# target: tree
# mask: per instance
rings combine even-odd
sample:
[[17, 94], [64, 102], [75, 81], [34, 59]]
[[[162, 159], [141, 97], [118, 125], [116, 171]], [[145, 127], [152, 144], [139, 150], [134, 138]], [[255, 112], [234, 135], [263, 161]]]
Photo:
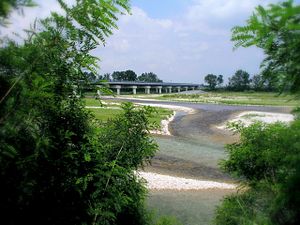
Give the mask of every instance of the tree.
[[300, 5], [294, 5], [292, 0], [281, 3], [268, 5], [270, 6], [266, 8], [259, 6], [257, 7], [253, 15], [249, 19], [246, 26], [238, 26], [233, 28], [232, 39], [235, 43], [235, 47], [243, 47], [256, 46], [264, 50], [266, 57], [261, 65], [263, 69], [262, 73], [265, 78], [269, 78], [272, 82], [277, 84], [281, 89], [281, 91], [286, 90], [293, 92], [299, 92], [300, 90], [300, 39], [300, 27], [299, 25]]
[[0, 25], [4, 25], [5, 20], [9, 15], [12, 9], [17, 9], [20, 7], [36, 6], [32, 0], [1, 0], [0, 5]]
[[217, 76], [212, 74], [207, 74], [209, 75], [206, 75], [204, 79], [205, 79], [205, 82], [209, 85], [209, 89], [211, 90], [214, 90], [216, 87], [218, 83], [218, 78]]
[[163, 82], [163, 81], [159, 79], [157, 75], [151, 72], [149, 73], [143, 73], [138, 77], [138, 81], [146, 82], [150, 82], [157, 83]]
[[265, 83], [265, 81], [262, 76], [258, 74], [259, 75], [254, 75], [251, 80], [251, 86], [255, 91], [259, 91], [266, 90]]
[[238, 124], [233, 125], [241, 135], [239, 142], [227, 146], [228, 159], [222, 161], [221, 166], [223, 170], [230, 173], [236, 177], [241, 178], [243, 183], [248, 188], [240, 193], [226, 197], [222, 204], [217, 211], [215, 224], [249, 224], [249, 222], [257, 224], [269, 224], [282, 225], [286, 224], [295, 225], [300, 223], [298, 216], [300, 212], [300, 191], [298, 187], [300, 180], [300, 149], [299, 145], [300, 135], [300, 121], [298, 120], [289, 125], [280, 123], [270, 124], [256, 123], [248, 127], [241, 126]]
[[[300, 211], [300, 193], [299, 189], [300, 181], [300, 149], [299, 145], [300, 123], [299, 116], [290, 124], [277, 123], [273, 124], [255, 123], [247, 128], [238, 124], [231, 125], [240, 133], [240, 141], [225, 147], [229, 158], [222, 163], [223, 169], [241, 179], [246, 187], [242, 192], [225, 198], [222, 205], [218, 207], [215, 219], [215, 224], [256, 224], [295, 225], [300, 223], [299, 217]], [[259, 6], [248, 21], [248, 25], [244, 27], [234, 27], [233, 32], [233, 39], [236, 47], [256, 45], [264, 50], [267, 56], [263, 63], [263, 76], [272, 87], [279, 86], [281, 91], [285, 89], [294, 92], [299, 92], [300, 88], [299, 83], [300, 79], [299, 74], [299, 24], [300, 6], [293, 6], [293, 1], [287, 1], [282, 3], [270, 5], [267, 10]], [[260, 83], [260, 78], [255, 78], [255, 82]]]
[[103, 80], [110, 81], [111, 79], [111, 74], [110, 73], [107, 73], [103, 74], [101, 77], [100, 75], [101, 80]]
[[220, 86], [223, 84], [224, 80], [223, 79], [223, 75], [218, 75], [217, 80], [217, 85]]
[[137, 80], [137, 76], [135, 72], [131, 70], [128, 70], [124, 71], [116, 71], [112, 73], [112, 77], [114, 81], [135, 81]]
[[127, 12], [129, 8], [127, 0], [111, 1], [80, 0], [70, 7], [59, 1], [67, 16], [54, 13], [47, 19], [37, 22], [40, 29], [28, 32], [28, 37], [21, 45], [9, 40], [0, 51], [0, 78], [6, 84], [1, 87], [0, 128], [0, 199], [1, 221], [5, 224], [124, 224], [129, 221], [133, 224], [146, 224], [146, 213], [143, 206], [143, 200], [145, 196], [145, 189], [133, 171], [152, 157], [156, 149], [156, 145], [148, 135], [149, 125], [148, 115], [152, 109], [146, 108], [136, 109], [130, 103], [123, 106], [124, 112], [115, 120], [104, 123], [95, 120], [90, 112], [86, 110], [83, 101], [74, 94], [74, 88], [81, 88], [81, 81], [86, 78], [86, 72], [95, 72], [97, 59], [88, 53], [99, 44], [105, 42], [105, 37], [109, 36], [116, 25], [117, 16]]
[[250, 81], [250, 74], [245, 71], [241, 70], [237, 70], [235, 74], [230, 78], [229, 79], [229, 85], [228, 83], [229, 89], [236, 91], [244, 91], [249, 89]]

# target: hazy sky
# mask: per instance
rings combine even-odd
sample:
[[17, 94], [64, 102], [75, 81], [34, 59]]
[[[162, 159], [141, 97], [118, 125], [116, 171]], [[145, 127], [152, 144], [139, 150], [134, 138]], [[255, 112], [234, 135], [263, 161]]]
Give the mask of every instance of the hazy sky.
[[[154, 72], [165, 81], [202, 83], [205, 75], [209, 73], [224, 75], [226, 81], [237, 69], [247, 70], [251, 75], [259, 73], [259, 65], [263, 58], [262, 51], [254, 47], [233, 51], [233, 44], [230, 40], [232, 27], [236, 25], [243, 25], [258, 4], [265, 5], [278, 2], [277, 0], [132, 0], [132, 15], [121, 16], [118, 24], [119, 28], [107, 41], [106, 47], [100, 47], [92, 53], [101, 58], [100, 73], [112, 72], [116, 70], [123, 70], [132, 69], [138, 74], [145, 72]], [[12, 23], [8, 29], [2, 31], [2, 35], [12, 32], [19, 32], [22, 28], [26, 28], [35, 17], [46, 17], [50, 11], [60, 11], [59, 7], [55, 0], [36, 0], [40, 7], [24, 10], [25, 17], [14, 13], [11, 18]], [[300, 0], [295, 1], [298, 5]]]

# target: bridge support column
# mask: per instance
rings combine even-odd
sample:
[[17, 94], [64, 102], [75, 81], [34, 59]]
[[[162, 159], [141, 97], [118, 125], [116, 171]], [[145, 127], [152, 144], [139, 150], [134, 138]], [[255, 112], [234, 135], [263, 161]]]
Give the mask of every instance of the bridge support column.
[[121, 91], [121, 87], [115, 89], [117, 89], [117, 95], [118, 95], [122, 94], [120, 93]]
[[168, 86], [167, 89], [169, 93], [172, 93], [172, 86]]
[[185, 91], [188, 91], [188, 87], [185, 87]]
[[120, 95], [121, 93], [121, 87], [123, 86], [119, 85], [115, 85], [110, 88], [113, 88], [117, 90], [117, 95]]
[[145, 92], [146, 94], [150, 94], [150, 92], [151, 86], [145, 86]]
[[101, 96], [101, 91], [99, 90], [103, 87], [100, 85], [96, 85], [97, 90], [96, 94], [97, 92], [97, 94], [96, 98], [100, 98]]
[[178, 94], [179, 92], [180, 94], [181, 88], [182, 87], [177, 87]]
[[156, 93], [161, 94], [162, 92], [162, 86], [157, 86], [156, 89]]
[[193, 92], [195, 89], [195, 87], [192, 87]]
[[132, 86], [133, 95], [136, 95], [137, 86]]

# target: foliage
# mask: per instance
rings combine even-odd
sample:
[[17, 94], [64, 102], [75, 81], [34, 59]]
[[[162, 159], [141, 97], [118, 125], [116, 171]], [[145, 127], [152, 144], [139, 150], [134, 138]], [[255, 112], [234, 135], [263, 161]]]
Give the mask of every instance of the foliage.
[[259, 75], [254, 75], [251, 80], [251, 84], [252, 88], [256, 91], [260, 91], [264, 90], [264, 80], [262, 76], [258, 74]]
[[223, 76], [224, 75], [218, 75], [217, 80], [217, 85], [220, 86], [222, 85], [224, 81]]
[[244, 91], [249, 89], [250, 81], [250, 74], [245, 71], [241, 70], [237, 70], [234, 75], [230, 78], [229, 79], [228, 89], [230, 90], [239, 91]]
[[131, 70], [127, 70], [125, 71], [116, 71], [111, 74], [113, 75], [111, 75], [114, 81], [135, 81], [137, 80], [137, 76], [135, 72]]
[[293, 92], [299, 92], [300, 88], [300, 31], [300, 16], [300, 5], [294, 5], [292, 0], [289, 0], [284, 2], [276, 4], [272, 4], [265, 8], [261, 6], [257, 7], [254, 13], [247, 22], [247, 25], [234, 27], [232, 31], [232, 39], [235, 43], [235, 47], [243, 47], [256, 46], [264, 50], [266, 57], [261, 65], [263, 69], [263, 76], [279, 86], [283, 92], [283, 90], [289, 90]]
[[[268, 125], [261, 123], [254, 124], [247, 128], [237, 124], [233, 125], [240, 134], [240, 142], [226, 146], [229, 158], [220, 164], [224, 170], [242, 179], [246, 186], [241, 193], [227, 197], [216, 211], [215, 224], [257, 224], [294, 225], [299, 224], [300, 206], [300, 193], [299, 189], [300, 181], [300, 121], [297, 117], [294, 122], [289, 125], [278, 123]], [[246, 26], [233, 28], [233, 34], [232, 39], [237, 47], [246, 47], [254, 45], [262, 48], [267, 56], [262, 64], [263, 70], [263, 78], [255, 77], [254, 82], [259, 86], [264, 78], [273, 88], [279, 86], [281, 91], [286, 90], [293, 92], [299, 92], [300, 83], [299, 70], [300, 56], [299, 52], [300, 42], [299, 24], [300, 6], [294, 6], [292, 1], [271, 5], [266, 9], [261, 6], [257, 7], [255, 12], [248, 21]]]
[[217, 78], [218, 78], [217, 76], [212, 74], [207, 74], [209, 75], [206, 75], [204, 79], [205, 79], [205, 84], [206, 82], [209, 86], [210, 90], [214, 90], [217, 85], [217, 81], [218, 83]]
[[55, 13], [47, 19], [37, 22], [36, 30], [28, 31], [28, 37], [21, 46], [9, 40], [0, 51], [1, 104], [0, 113], [0, 208], [2, 215], [1, 221], [5, 224], [129, 224], [148, 224], [148, 216], [143, 205], [145, 189], [141, 181], [137, 179], [134, 170], [143, 165], [154, 155], [157, 146], [148, 136], [150, 108], [135, 109], [132, 105], [126, 103], [123, 107], [124, 113], [105, 123], [98, 123], [85, 108], [84, 104], [74, 91], [82, 88], [82, 80], [86, 80], [86, 72], [96, 73], [97, 59], [88, 53], [100, 43], [105, 43], [105, 38], [112, 34], [112, 30], [116, 27], [117, 15], [127, 12], [129, 8], [127, 0], [109, 1], [77, 0], [75, 5], [69, 6], [62, 1], [58, 1], [66, 12], [66, 17]]
[[100, 81], [110, 81], [111, 79], [111, 74], [110, 73], [106, 73], [104, 74], [99, 76], [98, 79]]
[[137, 77], [138, 81], [144, 82], [148, 82], [157, 83], [163, 82], [163, 81], [159, 79], [157, 75], [151, 72], [147, 73], [142, 73], [139, 77], [138, 75], [138, 79]]
[[206, 75], [204, 79], [205, 80], [205, 84], [206, 82], [209, 86], [209, 89], [212, 90], [213, 90], [217, 87], [215, 86], [220, 86], [223, 82], [223, 77], [222, 75], [218, 75], [218, 76], [213, 74], [209, 74], [207, 75]]
[[[117, 107], [114, 104], [113, 108], [106, 108], [104, 105], [102, 108], [89, 108], [89, 111], [91, 111], [95, 117], [95, 118], [100, 120], [103, 121], [107, 121], [107, 120], [115, 118], [117, 115], [121, 113], [121, 108]], [[153, 107], [153, 111], [154, 110], [151, 116], [150, 118], [149, 116], [149, 121], [154, 124], [157, 124], [158, 126], [160, 125], [162, 120], [165, 120], [172, 115], [173, 111], [171, 110], [158, 107]], [[98, 104], [95, 105], [87, 104], [93, 107], [97, 106], [99, 107], [99, 101]]]
[[[258, 224], [299, 224], [298, 216], [300, 212], [300, 192], [298, 188], [300, 171], [299, 167], [300, 161], [300, 121], [297, 120], [290, 125], [286, 125], [281, 123], [270, 124], [256, 123], [246, 128], [237, 124], [235, 127], [240, 133], [241, 137], [240, 142], [226, 146], [229, 158], [221, 163], [222, 168], [226, 171], [242, 179], [248, 188], [241, 193], [235, 196], [228, 197], [218, 209], [216, 218], [218, 218], [216, 224], [224, 224], [224, 221], [236, 221], [228, 224], [248, 224], [252, 221]], [[260, 221], [262, 218], [264, 222]]]
[[9, 15], [12, 9], [17, 9], [21, 7], [27, 6], [35, 6], [34, 2], [31, 0], [1, 0], [0, 5], [0, 25], [5, 25], [5, 20]]

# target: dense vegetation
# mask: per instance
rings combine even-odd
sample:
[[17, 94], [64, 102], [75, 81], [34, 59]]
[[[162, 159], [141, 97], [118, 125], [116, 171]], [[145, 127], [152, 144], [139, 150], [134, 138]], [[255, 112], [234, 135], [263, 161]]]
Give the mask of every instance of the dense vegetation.
[[[146, 82], [151, 82], [155, 83], [159, 82], [163, 82], [164, 81], [160, 80], [156, 74], [152, 72], [146, 73], [142, 73], [139, 77], [134, 71], [130, 70], [125, 70], [127, 71], [114, 71], [111, 75], [113, 81], [127, 81]], [[109, 78], [108, 80], [110, 80]]]
[[0, 25], [5, 25], [7, 21], [8, 20], [6, 20], [9, 15], [13, 9], [17, 9], [21, 7], [28, 6], [33, 6], [35, 5], [33, 1], [31, 0], [1, 0], [0, 5]]
[[[221, 163], [223, 170], [232, 174], [241, 179], [244, 184], [238, 193], [225, 198], [222, 204], [216, 211], [215, 224], [222, 225], [258, 224], [295, 225], [300, 223], [299, 217], [300, 213], [300, 122], [298, 116], [295, 121], [288, 125], [278, 123], [270, 125], [259, 123], [254, 124], [247, 128], [237, 124], [232, 125], [241, 136], [240, 142], [226, 146], [229, 158]], [[244, 27], [237, 27], [233, 29], [233, 39], [237, 46], [245, 46], [256, 45], [264, 50], [267, 56], [263, 64], [263, 76], [273, 81], [283, 91], [299, 92], [299, 67], [300, 29], [299, 24], [300, 6], [294, 6], [292, 0], [275, 5], [271, 5], [266, 9], [260, 6], [256, 8], [255, 12], [248, 21], [248, 25]]]
[[269, 78], [262, 75], [263, 74], [259, 74], [253, 75], [251, 78], [250, 74], [246, 71], [239, 69], [232, 76], [228, 78], [228, 84], [222, 86], [223, 82], [223, 76], [221, 75], [207, 74], [204, 78], [205, 83], [208, 85], [206, 88], [208, 91], [217, 90], [241, 92], [242, 91], [250, 91], [248, 90], [257, 91], [272, 92], [281, 90], [280, 89], [277, 83]]
[[130, 104], [123, 104], [123, 112], [111, 120], [105, 122], [97, 121], [85, 107], [83, 100], [76, 94], [88, 81], [86, 74], [96, 73], [97, 59], [88, 53], [106, 40], [116, 26], [117, 16], [129, 11], [128, 0], [108, 1], [79, 0], [71, 7], [60, 0], [60, 5], [66, 12], [65, 16], [54, 13], [49, 17], [36, 23], [35, 30], [29, 31], [27, 39], [21, 44], [4, 40], [0, 50], [0, 85], [1, 95], [0, 122], [0, 199], [1, 223], [8, 224], [151, 224], [152, 220], [145, 210], [144, 201], [146, 190], [134, 171], [145, 164], [155, 153], [157, 146], [148, 135], [148, 131], [151, 127], [149, 119], [152, 109], [147, 107], [136, 109]]
[[282, 90], [289, 90], [293, 92], [298, 92], [300, 89], [300, 38], [299, 26], [300, 20], [299, 16], [300, 12], [300, 6], [293, 4], [293, 0], [289, 0], [282, 3], [270, 5], [268, 8], [263, 8], [262, 6], [258, 6], [253, 14], [249, 19], [246, 26], [238, 26], [233, 28], [233, 32], [232, 39], [235, 43], [235, 47], [241, 47], [256, 46], [262, 49], [266, 57], [261, 65], [263, 69], [262, 74], [263, 78], [268, 80]]
[[300, 193], [299, 189], [300, 181], [300, 121], [298, 120], [290, 125], [285, 125], [280, 123], [269, 125], [257, 123], [247, 128], [236, 126], [241, 135], [241, 142], [226, 146], [229, 157], [230, 158], [222, 163], [222, 168], [226, 171], [241, 179], [244, 185], [238, 193], [232, 196], [226, 197], [222, 205], [218, 208], [215, 220], [215, 224], [226, 224], [230, 225], [239, 224], [299, 224], [300, 202]]

